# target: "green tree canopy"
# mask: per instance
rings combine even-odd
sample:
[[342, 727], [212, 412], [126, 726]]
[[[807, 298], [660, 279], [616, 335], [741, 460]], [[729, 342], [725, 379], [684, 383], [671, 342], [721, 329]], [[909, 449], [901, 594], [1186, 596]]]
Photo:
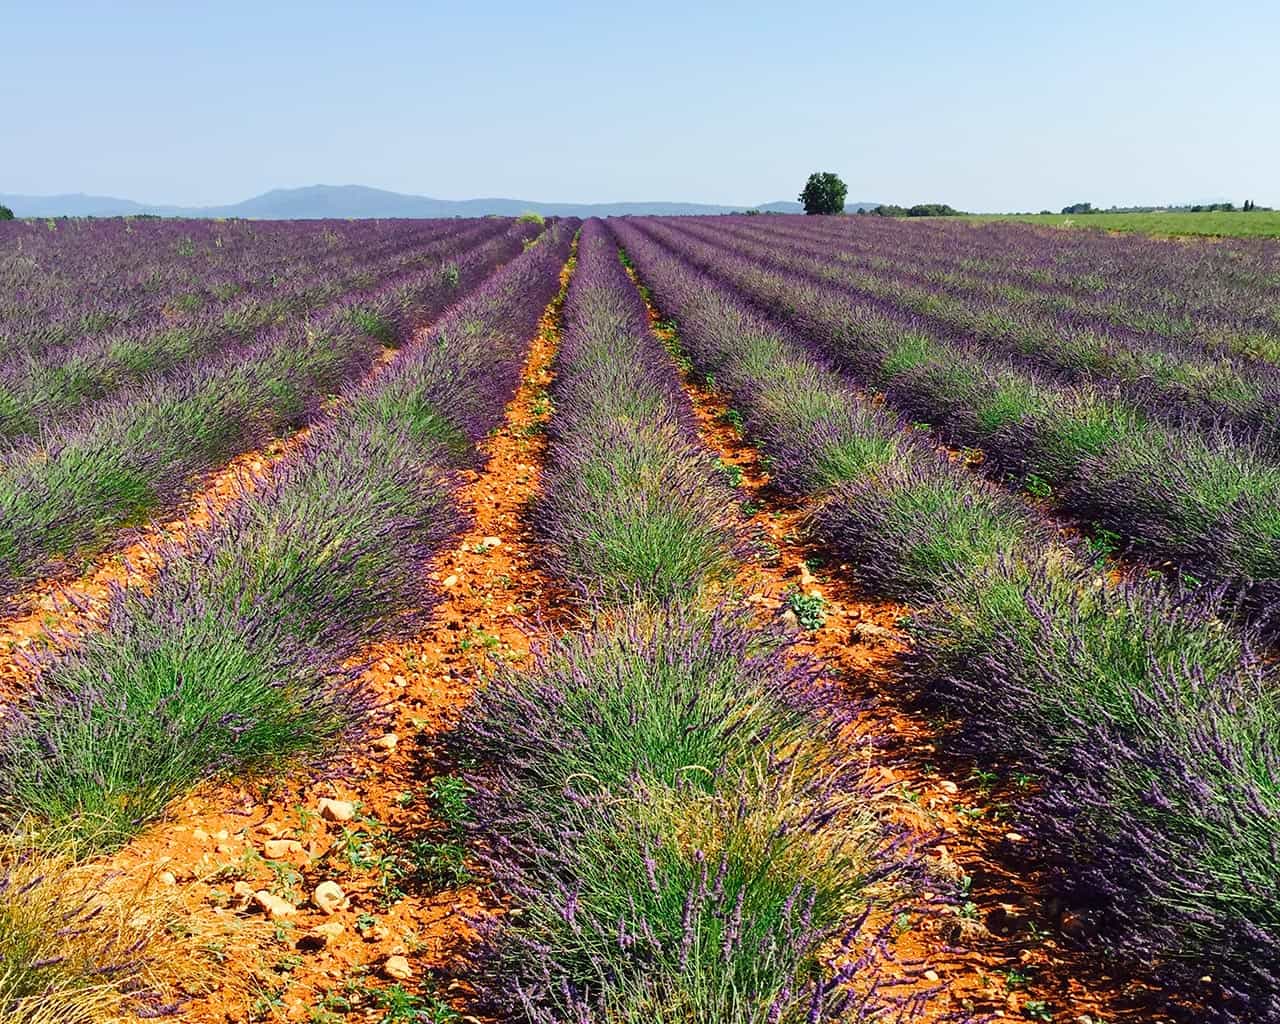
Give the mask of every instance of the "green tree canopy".
[[0, 221], [14, 219], [14, 214], [12, 210], [6, 206], [0, 204]]
[[811, 174], [802, 192], [798, 197], [808, 215], [824, 215], [843, 213], [847, 190], [846, 184], [833, 172], [816, 172]]

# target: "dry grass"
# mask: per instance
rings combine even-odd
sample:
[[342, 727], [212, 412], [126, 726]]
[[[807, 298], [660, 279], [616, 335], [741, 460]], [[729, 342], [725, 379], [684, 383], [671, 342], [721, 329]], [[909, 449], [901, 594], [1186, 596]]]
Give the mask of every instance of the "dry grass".
[[177, 1004], [228, 973], [254, 974], [251, 956], [258, 924], [191, 917], [181, 908], [174, 890], [161, 885], [155, 877], [127, 877], [100, 864], [77, 865], [68, 855], [39, 850], [19, 839], [0, 844], [0, 1023], [5, 1024], [105, 1024], [136, 1019], [135, 1013]]

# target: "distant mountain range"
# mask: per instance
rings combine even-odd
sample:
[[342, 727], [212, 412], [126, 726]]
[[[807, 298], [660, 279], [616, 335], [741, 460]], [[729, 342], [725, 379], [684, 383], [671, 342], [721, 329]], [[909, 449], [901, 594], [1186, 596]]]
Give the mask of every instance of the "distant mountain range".
[[[17, 217], [91, 216], [104, 217], [147, 214], [181, 217], [237, 217], [259, 219], [374, 218], [416, 218], [471, 217], [489, 215], [515, 216], [527, 212], [560, 216], [689, 215], [743, 212], [745, 207], [679, 202], [626, 202], [593, 204], [540, 202], [502, 198], [447, 200], [398, 193], [356, 185], [335, 186], [317, 185], [298, 188], [272, 190], [241, 202], [224, 206], [187, 207], [146, 204], [123, 199], [78, 194], [38, 196], [0, 194], [0, 203], [12, 209]], [[750, 208], [761, 212], [802, 213], [799, 202], [777, 201]], [[877, 203], [847, 203], [846, 210], [876, 207]]]

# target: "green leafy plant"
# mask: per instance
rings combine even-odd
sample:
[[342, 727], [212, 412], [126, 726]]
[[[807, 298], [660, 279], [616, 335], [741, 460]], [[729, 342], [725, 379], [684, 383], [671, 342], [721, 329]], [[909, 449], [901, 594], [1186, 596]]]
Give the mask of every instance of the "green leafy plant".
[[1024, 483], [1024, 487], [1029, 494], [1034, 497], [1044, 499], [1050, 498], [1053, 493], [1053, 489], [1051, 485], [1039, 475], [1033, 473], [1028, 475]]
[[1119, 549], [1121, 542], [1121, 538], [1119, 534], [1113, 531], [1101, 528], [1096, 530], [1092, 536], [1088, 538], [1088, 547], [1091, 554], [1097, 562], [1104, 562], [1112, 557]]
[[375, 991], [372, 996], [373, 1004], [383, 1011], [382, 1024], [395, 1024], [399, 1022], [413, 1022], [417, 1024], [453, 1024], [461, 1019], [459, 1014], [437, 997], [412, 993], [397, 984], [388, 988]]
[[808, 631], [815, 631], [823, 626], [826, 621], [826, 603], [824, 598], [817, 594], [806, 594], [799, 592], [793, 592], [787, 599], [787, 607], [795, 614], [797, 621], [802, 628]]
[[735, 465], [725, 462], [722, 460], [718, 463], [717, 468], [730, 486], [737, 487], [742, 483], [743, 475], [741, 468]]

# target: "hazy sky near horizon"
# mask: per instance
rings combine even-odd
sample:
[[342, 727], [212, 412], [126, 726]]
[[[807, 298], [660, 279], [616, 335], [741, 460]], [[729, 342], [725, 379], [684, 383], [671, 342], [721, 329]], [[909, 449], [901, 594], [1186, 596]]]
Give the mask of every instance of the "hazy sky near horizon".
[[1133, 2], [1123, 0], [774, 4], [652, 1], [623, 7], [585, 3], [361, 3], [224, 0], [218, 4], [9, 2], [0, 72], [0, 193], [86, 192], [158, 203], [230, 203], [275, 187], [355, 183], [443, 198], [502, 196], [549, 201], [688, 200], [744, 205], [795, 197], [810, 170], [835, 170], [848, 182], [850, 201], [945, 202], [974, 211], [1055, 208], [1074, 201], [1124, 205], [1222, 198], [1280, 206], [1280, 4], [1252, 0]]

